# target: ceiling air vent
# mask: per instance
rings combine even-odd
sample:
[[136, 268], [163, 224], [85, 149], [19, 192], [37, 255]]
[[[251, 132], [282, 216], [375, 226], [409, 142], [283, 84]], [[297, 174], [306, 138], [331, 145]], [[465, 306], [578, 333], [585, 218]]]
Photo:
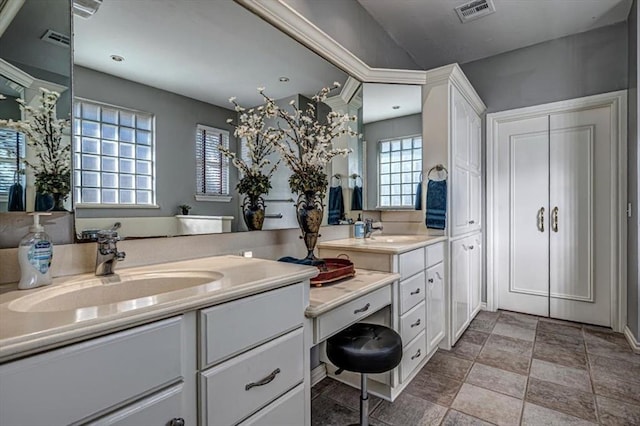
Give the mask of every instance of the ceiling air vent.
[[464, 23], [486, 16], [490, 14], [495, 13], [495, 7], [492, 0], [475, 0], [470, 2], [466, 3], [455, 8], [455, 10], [462, 23]]
[[41, 40], [63, 47], [70, 47], [70, 37], [64, 34], [48, 29], [41, 38]]

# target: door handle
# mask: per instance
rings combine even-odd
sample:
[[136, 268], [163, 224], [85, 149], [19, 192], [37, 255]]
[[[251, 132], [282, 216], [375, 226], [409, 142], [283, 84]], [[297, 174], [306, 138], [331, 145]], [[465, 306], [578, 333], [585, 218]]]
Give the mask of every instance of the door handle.
[[557, 233], [558, 231], [558, 212], [559, 210], [557, 206], [552, 210], [552, 230]]
[[545, 229], [544, 228], [544, 218], [545, 208], [543, 207], [541, 207], [538, 212], [538, 227], [539, 231], [544, 233]]

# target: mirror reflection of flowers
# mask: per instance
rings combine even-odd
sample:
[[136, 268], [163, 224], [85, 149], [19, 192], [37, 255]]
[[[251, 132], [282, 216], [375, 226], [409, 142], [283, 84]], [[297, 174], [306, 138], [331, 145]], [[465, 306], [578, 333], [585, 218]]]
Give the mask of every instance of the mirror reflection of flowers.
[[233, 165], [241, 172], [242, 176], [236, 188], [239, 193], [246, 194], [254, 205], [260, 196], [268, 194], [271, 187], [270, 179], [277, 168], [279, 161], [273, 164], [268, 157], [275, 151], [274, 147], [280, 137], [273, 127], [267, 127], [265, 121], [270, 118], [275, 117], [276, 113], [274, 108], [268, 104], [246, 110], [236, 102], [236, 98], [232, 97], [228, 100], [235, 105], [235, 109], [238, 113], [238, 122], [234, 123], [234, 119], [228, 119], [227, 123], [232, 124], [235, 128], [234, 134], [238, 140], [245, 140], [247, 158], [243, 158], [222, 145], [219, 146], [220, 151], [231, 160]]
[[278, 127], [278, 131], [281, 135], [280, 142], [276, 144], [276, 148], [293, 174], [289, 177], [289, 184], [292, 191], [298, 194], [313, 194], [322, 198], [328, 186], [326, 166], [336, 155], [346, 156], [353, 151], [349, 149], [333, 148], [332, 140], [346, 134], [354, 137], [358, 134], [349, 127], [349, 122], [355, 122], [356, 117], [331, 111], [327, 114], [326, 119], [319, 117], [318, 105], [325, 100], [332, 91], [340, 87], [339, 82], [334, 82], [333, 86], [322, 88], [311, 100], [304, 109], [297, 106], [295, 100], [290, 101], [291, 111], [276, 106], [274, 100], [268, 97], [260, 90], [268, 105], [274, 108], [280, 121]]
[[71, 190], [70, 171], [70, 145], [63, 142], [63, 130], [69, 126], [69, 120], [56, 118], [56, 104], [60, 96], [59, 93], [40, 88], [41, 93], [38, 107], [28, 106], [23, 99], [16, 99], [25, 118], [24, 120], [0, 120], [0, 126], [22, 133], [26, 136], [27, 145], [32, 148], [35, 160], [29, 160], [25, 162], [34, 172], [36, 190], [43, 194], [50, 194], [64, 202]]

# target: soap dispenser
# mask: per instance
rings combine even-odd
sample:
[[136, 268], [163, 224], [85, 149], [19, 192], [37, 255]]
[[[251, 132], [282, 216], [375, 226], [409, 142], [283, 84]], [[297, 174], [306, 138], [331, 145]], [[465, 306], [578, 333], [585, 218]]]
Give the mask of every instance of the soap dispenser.
[[18, 253], [19, 264], [21, 272], [21, 277], [18, 286], [19, 289], [30, 289], [51, 284], [52, 280], [50, 270], [53, 254], [53, 247], [51, 239], [45, 232], [43, 227], [40, 223], [40, 215], [50, 215], [50, 213], [30, 213], [33, 217], [34, 221], [33, 225], [29, 227], [29, 233], [20, 241]]
[[361, 214], [358, 214], [358, 217], [354, 225], [354, 237], [358, 239], [360, 239], [364, 238], [364, 223], [361, 218]]

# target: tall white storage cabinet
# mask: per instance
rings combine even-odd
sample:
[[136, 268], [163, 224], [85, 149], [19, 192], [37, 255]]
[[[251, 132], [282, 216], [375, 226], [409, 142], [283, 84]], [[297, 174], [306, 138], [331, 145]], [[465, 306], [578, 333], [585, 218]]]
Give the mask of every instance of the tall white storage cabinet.
[[483, 175], [482, 164], [482, 116], [487, 108], [456, 63], [427, 72], [427, 82], [423, 89], [423, 138], [425, 151], [423, 168], [427, 171], [439, 164], [444, 165], [448, 172], [448, 198], [446, 228], [445, 233], [449, 238], [449, 285], [447, 289], [447, 324], [448, 346], [454, 345], [480, 309], [482, 284], [482, 245], [483, 241], [482, 228]]

